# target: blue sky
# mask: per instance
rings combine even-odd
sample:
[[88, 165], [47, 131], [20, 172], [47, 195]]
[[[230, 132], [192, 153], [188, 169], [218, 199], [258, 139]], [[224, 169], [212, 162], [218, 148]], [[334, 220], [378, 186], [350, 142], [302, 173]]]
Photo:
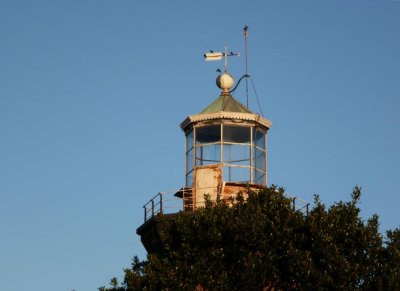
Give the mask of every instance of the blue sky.
[[[379, 0], [224, 1], [108, 1], [0, 0], [0, 275], [0, 291], [33, 290], [93, 290], [107, 283], [112, 276], [120, 276], [135, 254], [145, 259], [145, 253], [135, 229], [143, 222], [142, 205], [157, 192], [176, 189], [184, 185], [184, 136], [179, 127], [187, 115], [199, 112], [220, 95], [215, 85], [216, 69], [223, 64], [203, 62], [202, 54], [210, 49], [244, 51], [242, 27], [249, 25], [249, 68], [265, 117], [274, 122], [268, 137], [268, 181], [286, 188], [288, 192], [311, 202], [316, 192], [327, 205], [339, 200], [349, 200], [354, 185], [362, 186], [363, 194], [360, 206], [365, 219], [376, 213], [380, 216], [381, 231], [399, 226], [400, 215], [397, 209], [400, 202], [397, 183], [400, 179], [400, 0]], [[238, 79], [244, 72], [244, 57], [229, 60], [229, 71]], [[235, 93], [235, 97], [245, 104], [244, 89], [242, 85]], [[250, 109], [257, 111], [255, 96], [250, 89]]]

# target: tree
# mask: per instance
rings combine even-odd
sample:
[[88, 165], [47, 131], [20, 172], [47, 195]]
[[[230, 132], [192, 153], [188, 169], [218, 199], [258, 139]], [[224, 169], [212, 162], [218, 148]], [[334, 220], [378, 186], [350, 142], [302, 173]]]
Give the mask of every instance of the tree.
[[387, 231], [385, 241], [378, 229], [378, 218], [375, 214], [365, 222], [360, 217], [360, 210], [357, 205], [360, 199], [361, 192], [359, 187], [354, 188], [350, 202], [338, 202], [327, 209], [316, 195], [313, 208], [307, 214], [293, 209], [292, 200], [284, 195], [284, 189], [273, 186], [262, 190], [257, 193], [251, 192], [245, 201], [240, 192], [236, 199], [228, 203], [220, 201], [212, 202], [208, 199], [204, 208], [198, 210], [195, 215], [179, 214], [172, 220], [162, 219], [163, 229], [159, 232], [163, 247], [157, 253], [149, 254], [147, 260], [141, 262], [135, 256], [131, 268], [124, 270], [124, 281], [121, 286], [113, 279], [109, 288], [101, 287], [100, 291], [139, 290], [306, 290], [331, 289], [354, 290], [400, 290], [400, 229]]

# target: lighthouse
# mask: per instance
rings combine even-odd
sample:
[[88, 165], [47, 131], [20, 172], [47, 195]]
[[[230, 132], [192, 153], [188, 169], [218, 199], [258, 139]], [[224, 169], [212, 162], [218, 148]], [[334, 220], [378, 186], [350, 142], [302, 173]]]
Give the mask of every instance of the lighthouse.
[[[162, 219], [175, 219], [177, 213], [183, 212], [188, 215], [195, 215], [200, 208], [205, 206], [206, 199], [213, 201], [223, 201], [227, 203], [233, 203], [239, 191], [246, 200], [249, 191], [255, 191], [267, 185], [267, 134], [272, 125], [271, 121], [253, 112], [232, 96], [232, 88], [235, 83], [234, 79], [227, 71], [225, 65], [225, 71], [217, 77], [216, 84], [221, 91], [216, 99], [199, 113], [187, 116], [180, 125], [185, 135], [185, 185], [178, 190], [171, 193], [172, 199], [164, 191], [157, 194], [144, 205], [144, 223], [136, 230], [143, 244], [148, 252], [156, 252], [160, 247], [161, 243], [159, 233], [162, 227]], [[179, 206], [176, 211], [170, 212], [166, 204], [172, 200]]]

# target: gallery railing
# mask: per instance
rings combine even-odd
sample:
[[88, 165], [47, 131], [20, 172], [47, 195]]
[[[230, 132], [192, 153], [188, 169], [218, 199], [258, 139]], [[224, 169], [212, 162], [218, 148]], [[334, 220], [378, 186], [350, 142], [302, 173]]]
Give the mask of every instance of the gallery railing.
[[[192, 209], [197, 208], [193, 206], [204, 206], [204, 200], [197, 203], [193, 203], [192, 189], [187, 187], [178, 190], [162, 192], [158, 193], [152, 198], [143, 206], [144, 210], [144, 222], [148, 221], [153, 217], [159, 214], [168, 214], [177, 213], [187, 208]], [[310, 203], [296, 196], [291, 195], [287, 193], [284, 193], [285, 196], [291, 200], [292, 206], [294, 211], [298, 211], [308, 216]]]

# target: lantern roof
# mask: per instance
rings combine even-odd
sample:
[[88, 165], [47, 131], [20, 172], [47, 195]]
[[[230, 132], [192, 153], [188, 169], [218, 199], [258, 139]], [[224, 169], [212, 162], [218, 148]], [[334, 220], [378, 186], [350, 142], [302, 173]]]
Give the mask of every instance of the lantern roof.
[[269, 129], [272, 125], [271, 121], [259, 115], [254, 113], [238, 101], [227, 92], [222, 92], [221, 95], [202, 111], [199, 113], [194, 115], [190, 115], [179, 125], [184, 130], [191, 124], [200, 122], [216, 120], [232, 120], [254, 122], [259, 124]]
[[203, 114], [214, 113], [222, 111], [229, 112], [251, 113], [252, 113], [249, 109], [235, 99], [232, 95], [228, 93], [222, 92], [221, 95], [202, 111], [198, 114]]

